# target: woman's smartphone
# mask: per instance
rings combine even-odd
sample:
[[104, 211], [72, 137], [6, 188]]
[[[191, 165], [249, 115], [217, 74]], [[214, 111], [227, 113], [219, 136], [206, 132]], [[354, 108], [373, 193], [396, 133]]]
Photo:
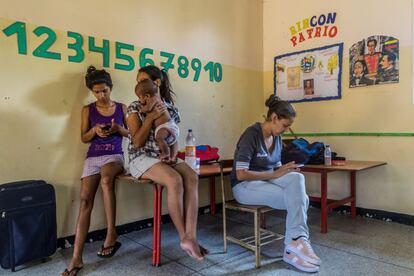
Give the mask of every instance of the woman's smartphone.
[[102, 129], [102, 130], [107, 131], [109, 131], [111, 127], [112, 126], [108, 124], [108, 125], [103, 126]]

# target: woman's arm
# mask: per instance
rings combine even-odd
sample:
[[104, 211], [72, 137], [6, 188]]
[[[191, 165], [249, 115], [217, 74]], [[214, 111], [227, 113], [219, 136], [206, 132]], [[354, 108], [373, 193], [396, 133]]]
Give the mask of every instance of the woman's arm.
[[262, 172], [243, 169], [236, 170], [236, 174], [237, 180], [242, 181], [263, 180], [267, 180], [281, 177], [286, 174], [290, 172], [297, 172], [301, 170], [295, 166], [297, 165], [293, 162], [290, 162], [283, 165], [276, 170], [272, 171], [262, 171]]
[[127, 111], [127, 107], [123, 104], [122, 103], [123, 116], [123, 120], [124, 126], [118, 125], [120, 124], [115, 123], [114, 119], [112, 119], [111, 123], [111, 127], [107, 132], [108, 136], [109, 135], [116, 133], [120, 133], [123, 137], [128, 137], [129, 132], [127, 128], [123, 127], [127, 125], [127, 115], [126, 117]]
[[166, 106], [162, 103], [157, 103], [154, 107], [152, 111], [148, 113], [144, 121], [142, 122], [139, 117], [137, 113], [130, 113], [127, 119], [127, 124], [131, 137], [131, 143], [135, 148], [139, 148], [143, 147], [148, 139], [150, 131], [152, 127], [153, 121], [162, 115], [166, 110]]
[[96, 134], [96, 128], [94, 127], [91, 128], [89, 124], [89, 108], [88, 106], [84, 106], [82, 109], [81, 118], [81, 139], [83, 143], [87, 143], [91, 141]]

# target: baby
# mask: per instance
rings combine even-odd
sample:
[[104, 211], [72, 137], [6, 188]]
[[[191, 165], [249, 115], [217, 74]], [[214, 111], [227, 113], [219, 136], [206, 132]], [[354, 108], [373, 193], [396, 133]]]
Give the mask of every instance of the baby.
[[[172, 119], [167, 109], [161, 116], [154, 121], [155, 127], [155, 138], [159, 147], [161, 152], [160, 159], [164, 162], [168, 163], [172, 162], [178, 151], [178, 145], [177, 141], [179, 134], [179, 129], [176, 123]], [[159, 88], [152, 80], [148, 79], [140, 82], [136, 85], [135, 89], [135, 93], [139, 99], [140, 107], [140, 112], [147, 113], [152, 111], [156, 103], [157, 102], [161, 101], [159, 92]], [[155, 96], [158, 99], [154, 99]]]

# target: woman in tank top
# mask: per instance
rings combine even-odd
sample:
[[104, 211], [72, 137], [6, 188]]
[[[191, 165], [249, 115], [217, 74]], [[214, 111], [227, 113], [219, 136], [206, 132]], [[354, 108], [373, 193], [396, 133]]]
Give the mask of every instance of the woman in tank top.
[[81, 140], [85, 143], [90, 143], [85, 162], [81, 178], [82, 186], [81, 185], [79, 215], [77, 221], [73, 256], [70, 264], [61, 275], [76, 275], [79, 270], [83, 267], [82, 252], [89, 228], [92, 209], [96, 192], [100, 184], [102, 189], [103, 199], [107, 223], [107, 235], [98, 256], [104, 258], [112, 257], [121, 245], [117, 240], [117, 234], [115, 228], [116, 200], [115, 202], [114, 180], [116, 175], [123, 172], [123, 167], [124, 161], [122, 147], [122, 138], [128, 136], [128, 130], [125, 128], [126, 124], [126, 105], [111, 100], [111, 94], [113, 85], [110, 74], [104, 70], [98, 70], [94, 67], [90, 66], [85, 77], [86, 82], [86, 86], [90, 89], [97, 100], [90, 104], [83, 107], [81, 119]]

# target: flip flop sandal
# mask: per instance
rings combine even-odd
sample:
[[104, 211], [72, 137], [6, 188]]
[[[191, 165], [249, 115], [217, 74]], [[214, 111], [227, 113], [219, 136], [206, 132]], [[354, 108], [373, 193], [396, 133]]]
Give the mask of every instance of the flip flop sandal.
[[[117, 241], [114, 245], [106, 247], [105, 248], [103, 243], [103, 246], [102, 244], [101, 251], [97, 253], [97, 256], [103, 258], [109, 258], [113, 256], [121, 246], [122, 245], [121, 243]], [[107, 254], [103, 254], [102, 252], [105, 251], [111, 251]]]
[[79, 271], [84, 267], [82, 266], [80, 267], [75, 267], [70, 270], [70, 272], [67, 268], [64, 270], [64, 274], [65, 273], [69, 276], [76, 276]]

